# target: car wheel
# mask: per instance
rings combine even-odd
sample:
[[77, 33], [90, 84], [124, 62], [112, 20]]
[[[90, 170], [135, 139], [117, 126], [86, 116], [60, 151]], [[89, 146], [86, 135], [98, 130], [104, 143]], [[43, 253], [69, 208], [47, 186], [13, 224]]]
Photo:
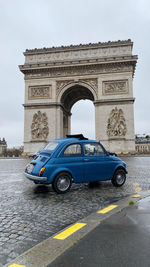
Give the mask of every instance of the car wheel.
[[123, 185], [125, 183], [126, 179], [126, 174], [124, 170], [122, 169], [118, 169], [114, 174], [114, 175], [111, 181], [112, 181], [112, 183], [115, 187], [119, 187]]
[[54, 190], [55, 191], [60, 194], [67, 193], [65, 192], [69, 191], [70, 188], [72, 184], [72, 180], [71, 175], [65, 172], [61, 172], [63, 173], [58, 174], [55, 178], [52, 184], [52, 186]]

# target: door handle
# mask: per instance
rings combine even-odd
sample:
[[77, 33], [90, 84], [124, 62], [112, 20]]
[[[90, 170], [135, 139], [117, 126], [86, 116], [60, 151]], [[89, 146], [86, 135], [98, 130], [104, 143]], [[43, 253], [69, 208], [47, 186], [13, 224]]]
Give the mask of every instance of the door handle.
[[85, 162], [89, 161], [89, 159], [84, 159]]

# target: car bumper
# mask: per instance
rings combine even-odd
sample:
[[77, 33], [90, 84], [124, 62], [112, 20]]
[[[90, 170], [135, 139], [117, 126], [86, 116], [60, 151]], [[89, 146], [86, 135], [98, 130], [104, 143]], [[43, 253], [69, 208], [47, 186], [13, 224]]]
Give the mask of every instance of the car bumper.
[[34, 181], [40, 181], [38, 182], [42, 181], [46, 182], [47, 181], [47, 177], [41, 177], [32, 175], [26, 172], [24, 172], [24, 174], [26, 177], [27, 178]]

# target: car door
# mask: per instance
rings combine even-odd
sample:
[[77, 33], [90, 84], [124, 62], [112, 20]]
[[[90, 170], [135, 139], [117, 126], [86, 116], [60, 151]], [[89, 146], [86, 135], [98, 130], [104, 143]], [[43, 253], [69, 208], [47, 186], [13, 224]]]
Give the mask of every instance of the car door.
[[83, 158], [84, 166], [84, 181], [86, 182], [103, 180], [107, 180], [112, 178], [113, 172], [113, 163], [111, 159], [106, 153], [103, 148], [99, 143], [92, 143], [87, 142], [89, 143], [84, 143], [84, 154]]
[[75, 183], [79, 183], [83, 181], [83, 157], [82, 148], [80, 143], [74, 143], [66, 146], [63, 150], [59, 158], [57, 158], [57, 164], [59, 165], [59, 169], [70, 172], [71, 173]]

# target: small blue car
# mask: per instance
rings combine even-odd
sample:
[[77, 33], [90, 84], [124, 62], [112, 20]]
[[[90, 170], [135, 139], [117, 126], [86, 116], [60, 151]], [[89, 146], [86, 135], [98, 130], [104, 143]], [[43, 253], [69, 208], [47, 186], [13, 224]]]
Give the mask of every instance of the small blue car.
[[56, 139], [48, 143], [44, 150], [40, 151], [34, 159], [26, 166], [25, 171], [25, 176], [36, 184], [52, 184], [53, 189], [58, 193], [64, 193], [68, 191], [73, 183], [89, 183], [97, 181], [102, 181], [111, 180], [113, 185], [117, 187], [121, 186], [125, 183], [126, 177], [126, 164], [115, 154], [109, 152], [105, 150], [101, 143], [93, 140], [89, 140], [81, 134], [77, 135], [67, 135], [67, 138], [60, 139]]

